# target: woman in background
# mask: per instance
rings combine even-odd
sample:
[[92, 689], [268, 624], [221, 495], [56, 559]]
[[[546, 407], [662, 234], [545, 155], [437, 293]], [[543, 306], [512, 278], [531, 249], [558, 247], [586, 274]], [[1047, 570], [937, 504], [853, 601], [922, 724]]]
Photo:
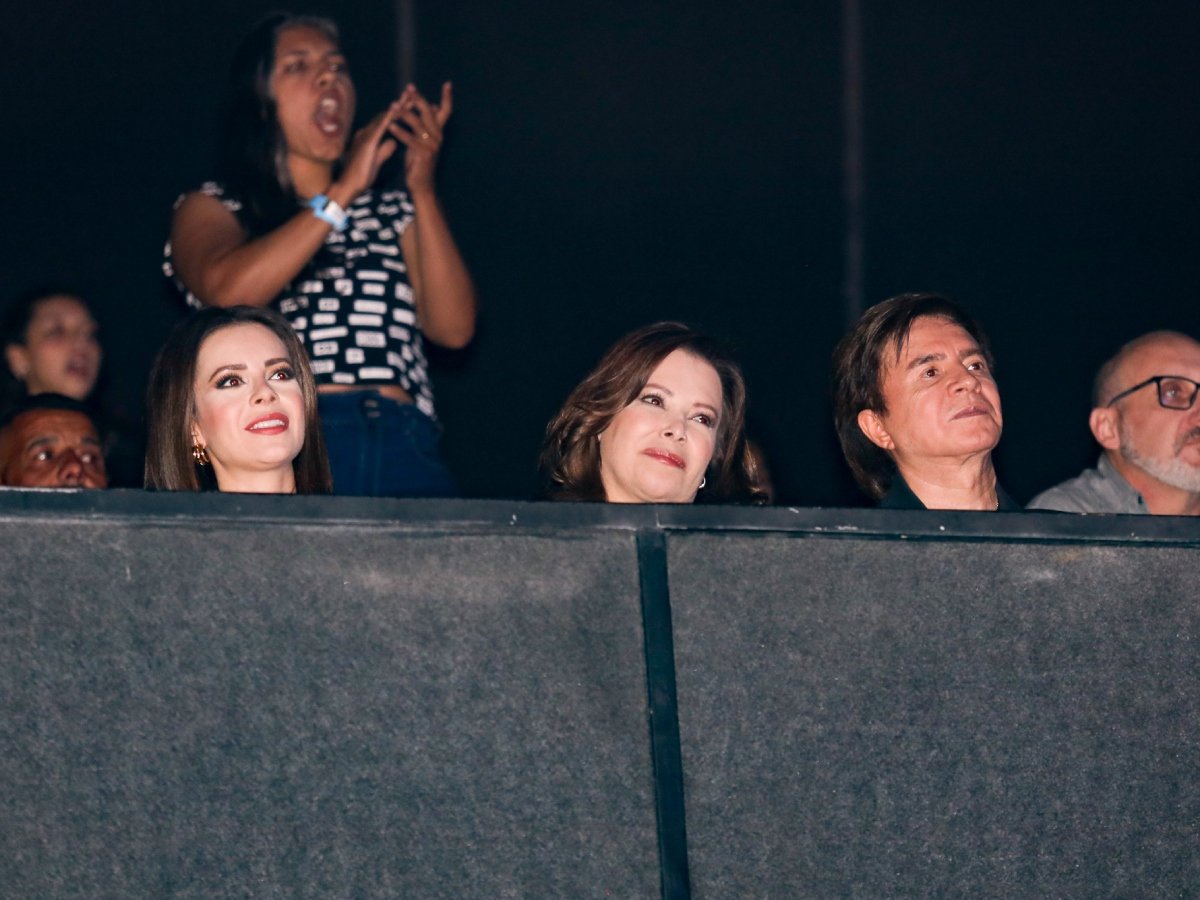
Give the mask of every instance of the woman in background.
[[[166, 267], [197, 306], [272, 305], [286, 317], [306, 345], [320, 393], [319, 405], [339, 494], [444, 497], [458, 493], [453, 478], [437, 456], [438, 436], [423, 340], [456, 349], [470, 342], [475, 326], [475, 292], [434, 190], [434, 173], [451, 107], [451, 89], [444, 84], [439, 104], [430, 104], [412, 85], [351, 138], [357, 98], [335, 26], [326, 19], [276, 14], [265, 19], [238, 47], [231, 70], [218, 170], [219, 180], [181, 198], [174, 213]], [[402, 146], [406, 192], [376, 186], [381, 166]]]
[[620, 339], [572, 393], [548, 427], [540, 461], [553, 499], [640, 503], [692, 503], [700, 494], [707, 502], [761, 500], [751, 480], [752, 461], [747, 453], [744, 432], [746, 400], [744, 380], [739, 367], [711, 341], [680, 323], [664, 322], [643, 328]]
[[169, 335], [154, 364], [148, 388], [149, 430], [145, 477], [146, 487], [159, 490], [196, 491], [214, 484], [218, 490], [251, 493], [328, 493], [331, 489], [328, 461], [317, 413], [316, 389], [302, 345], [285, 319], [270, 310], [248, 307], [204, 309], [183, 320]]
[[0, 388], [0, 416], [7, 413], [30, 397], [53, 393], [81, 402], [100, 433], [110, 487], [141, 487], [144, 462], [140, 412], [130, 412], [108, 404], [99, 383], [102, 357], [96, 318], [78, 291], [62, 286], [44, 285], [19, 295], [6, 309], [0, 327], [0, 342], [3, 346], [5, 366], [1, 367], [3, 384]]
[[6, 311], [0, 330], [4, 347], [4, 356], [10, 378], [5, 391], [6, 404], [26, 394], [55, 393], [85, 402], [93, 393], [99, 376], [102, 354], [97, 334], [98, 326], [88, 306], [78, 294], [65, 289], [45, 287], [27, 292], [16, 299]]

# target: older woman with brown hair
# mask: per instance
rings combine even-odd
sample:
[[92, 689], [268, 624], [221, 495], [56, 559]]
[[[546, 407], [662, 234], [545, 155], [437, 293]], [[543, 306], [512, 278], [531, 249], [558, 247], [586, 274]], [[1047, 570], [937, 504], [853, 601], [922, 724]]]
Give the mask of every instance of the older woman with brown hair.
[[994, 510], [1019, 508], [998, 485], [991, 455], [1002, 433], [1002, 409], [987, 338], [974, 320], [956, 302], [936, 294], [912, 293], [893, 297], [867, 310], [834, 352], [834, 391], [835, 423], [843, 451], [859, 485], [884, 508]]
[[570, 395], [548, 426], [540, 462], [553, 499], [640, 503], [691, 503], [699, 496], [708, 502], [762, 499], [752, 484], [744, 431], [746, 392], [740, 368], [712, 341], [680, 323], [666, 322], [647, 326], [620, 339]]
[[149, 429], [145, 476], [147, 488], [191, 492], [214, 486], [219, 490], [250, 493], [329, 493], [332, 487], [329, 466], [317, 412], [316, 387], [303, 347], [287, 320], [270, 310], [250, 307], [209, 308], [194, 313], [172, 331], [153, 365], [148, 391]]

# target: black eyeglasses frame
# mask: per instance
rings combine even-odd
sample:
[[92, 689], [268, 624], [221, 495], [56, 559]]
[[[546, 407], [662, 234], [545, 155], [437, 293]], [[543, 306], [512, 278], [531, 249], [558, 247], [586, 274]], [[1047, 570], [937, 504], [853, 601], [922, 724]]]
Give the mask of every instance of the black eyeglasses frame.
[[[1119, 393], [1109, 400], [1105, 407], [1110, 407], [1119, 400], [1151, 384], [1155, 384], [1159, 405], [1165, 408], [1177, 411], [1185, 411], [1191, 409], [1195, 402], [1197, 395], [1200, 391], [1200, 382], [1184, 376], [1170, 375], [1156, 375]], [[1176, 406], [1165, 403], [1162, 394], [1162, 382], [1166, 380], [1174, 380], [1186, 382], [1192, 384], [1193, 389], [1186, 406]]]

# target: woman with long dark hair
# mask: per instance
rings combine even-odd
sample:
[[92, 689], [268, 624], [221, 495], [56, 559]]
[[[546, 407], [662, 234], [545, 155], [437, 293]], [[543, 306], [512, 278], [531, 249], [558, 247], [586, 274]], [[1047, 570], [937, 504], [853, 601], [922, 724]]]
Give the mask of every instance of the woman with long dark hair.
[[0, 341], [3, 345], [7, 379], [4, 388], [4, 401], [6, 405], [28, 395], [55, 393], [84, 402], [91, 397], [99, 376], [102, 353], [97, 336], [98, 326], [88, 305], [77, 292], [65, 287], [43, 286], [23, 293], [8, 306], [0, 323]]
[[[180, 199], [173, 220], [166, 267], [197, 306], [273, 306], [288, 319], [306, 346], [320, 393], [319, 404], [338, 494], [444, 497], [456, 493], [455, 483], [436, 455], [439, 434], [422, 340], [455, 349], [466, 345], [474, 334], [476, 301], [472, 281], [449, 229], [434, 188], [434, 173], [453, 99], [447, 83], [437, 104], [430, 104], [413, 86], [352, 135], [357, 100], [335, 26], [326, 19], [275, 14], [262, 21], [240, 45], [233, 60], [220, 146], [219, 179]], [[382, 165], [397, 152], [403, 152], [406, 191], [381, 189], [376, 183]]]
[[272, 310], [249, 307], [210, 308], [195, 312], [172, 330], [155, 360], [148, 388], [149, 429], [145, 471], [146, 488], [190, 492], [214, 488], [224, 492], [263, 493], [328, 493], [331, 489], [328, 460], [318, 418], [316, 387], [302, 346], [288, 322]]

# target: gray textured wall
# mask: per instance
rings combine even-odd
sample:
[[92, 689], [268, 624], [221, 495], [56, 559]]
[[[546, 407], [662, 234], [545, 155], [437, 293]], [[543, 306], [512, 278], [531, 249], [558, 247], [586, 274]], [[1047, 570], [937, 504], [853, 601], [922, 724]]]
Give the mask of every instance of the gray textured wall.
[[195, 896], [648, 897], [660, 894], [658, 834], [683, 823], [656, 820], [655, 793], [669, 787], [651, 757], [647, 710], [647, 651], [660, 663], [668, 648], [643, 634], [643, 607], [668, 595], [640, 577], [639, 534], [665, 535], [692, 890], [694, 897], [874, 895], [1083, 896], [1184, 894], [1198, 882], [1200, 667], [1195, 583], [1200, 527], [1195, 521], [1054, 515], [673, 508], [2, 490], [0, 496], [0, 879], [11, 896]]

